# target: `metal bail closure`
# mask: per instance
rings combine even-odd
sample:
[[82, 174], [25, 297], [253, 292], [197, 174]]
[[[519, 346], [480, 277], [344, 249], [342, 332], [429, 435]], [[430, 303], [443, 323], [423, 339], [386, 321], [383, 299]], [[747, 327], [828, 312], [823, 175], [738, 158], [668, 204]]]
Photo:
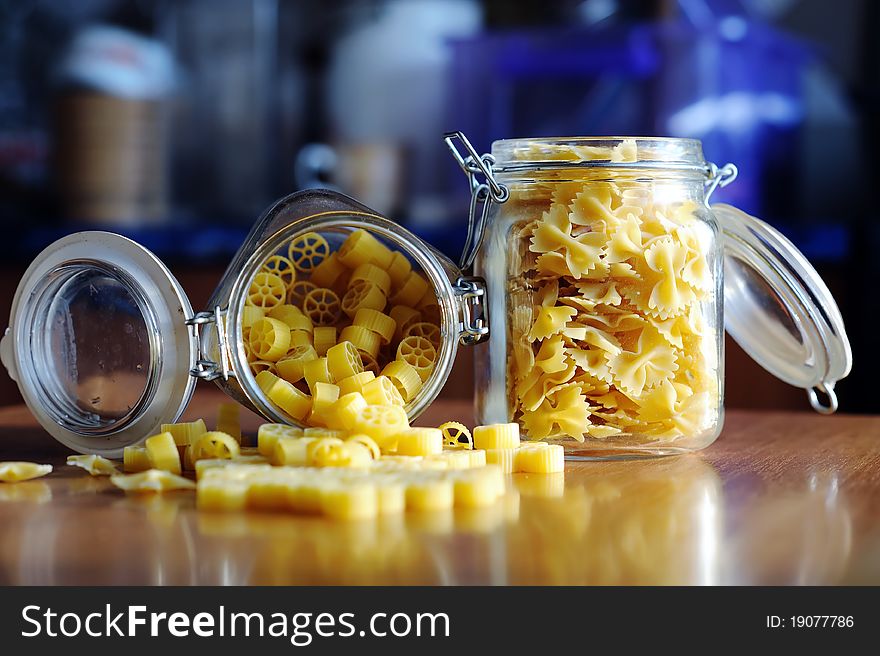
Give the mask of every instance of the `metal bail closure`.
[[[218, 305], [213, 311], [202, 311], [197, 313], [192, 317], [186, 320], [186, 325], [194, 328], [193, 332], [198, 344], [197, 352], [198, 356], [194, 367], [190, 369], [190, 376], [204, 380], [211, 381], [221, 377], [226, 381], [230, 376], [230, 366], [227, 345], [225, 314]], [[216, 328], [216, 343], [202, 335], [202, 330], [212, 328]]]
[[[472, 265], [477, 252], [482, 245], [489, 208], [492, 203], [501, 204], [509, 199], [509, 189], [504, 185], [497, 182], [491, 170], [496, 161], [491, 154], [479, 155], [468, 139], [462, 132], [457, 131], [444, 134], [444, 141], [463, 171], [468, 177], [472, 192], [469, 211], [468, 231], [459, 266], [464, 271]], [[460, 141], [465, 151], [464, 156], [458, 149], [455, 143], [456, 140]], [[480, 182], [477, 175], [482, 175], [485, 182]]]

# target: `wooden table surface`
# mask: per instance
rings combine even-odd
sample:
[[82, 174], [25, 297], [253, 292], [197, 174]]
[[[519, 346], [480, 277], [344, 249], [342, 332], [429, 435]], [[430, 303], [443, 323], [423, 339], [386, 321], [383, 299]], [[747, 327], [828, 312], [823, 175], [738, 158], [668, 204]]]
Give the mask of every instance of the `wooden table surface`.
[[[212, 514], [196, 512], [192, 493], [128, 497], [104, 480], [63, 464], [67, 452], [40, 429], [23, 406], [0, 409], [0, 460], [27, 459], [56, 464], [56, 471], [46, 478], [17, 484], [0, 484], [0, 584], [762, 584], [880, 584], [880, 417], [822, 416], [805, 413], [728, 413], [726, 428], [718, 442], [700, 454], [643, 461], [568, 463], [564, 476], [514, 475], [507, 496], [490, 510], [392, 517], [366, 522], [342, 523], [317, 518], [267, 514]], [[471, 411], [467, 404], [438, 402], [426, 413], [423, 424], [458, 417], [470, 424]], [[198, 393], [186, 416], [212, 420], [220, 394], [206, 388]], [[253, 431], [260, 421], [250, 415], [242, 424]]]

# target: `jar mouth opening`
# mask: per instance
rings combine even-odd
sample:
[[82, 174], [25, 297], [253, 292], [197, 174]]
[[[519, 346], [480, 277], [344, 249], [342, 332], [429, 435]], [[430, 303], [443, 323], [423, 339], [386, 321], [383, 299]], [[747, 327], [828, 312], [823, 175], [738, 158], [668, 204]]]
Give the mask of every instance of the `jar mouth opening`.
[[648, 169], [683, 171], [706, 175], [709, 169], [703, 154], [701, 141], [697, 139], [672, 137], [602, 136], [579, 136], [575, 137], [547, 137], [506, 139], [493, 142], [491, 152], [494, 159], [493, 170], [500, 173], [549, 169], [582, 168]]

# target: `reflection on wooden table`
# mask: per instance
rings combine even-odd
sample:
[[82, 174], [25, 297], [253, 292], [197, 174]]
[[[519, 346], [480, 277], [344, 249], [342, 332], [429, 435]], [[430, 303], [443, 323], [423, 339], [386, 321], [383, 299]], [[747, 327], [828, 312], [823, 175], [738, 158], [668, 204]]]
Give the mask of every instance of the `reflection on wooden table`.
[[[699, 456], [623, 462], [570, 463], [564, 476], [513, 475], [508, 494], [489, 510], [392, 516], [365, 522], [334, 522], [320, 518], [265, 514], [198, 514], [192, 494], [174, 493], [161, 496], [126, 496], [102, 480], [63, 465], [63, 452], [43, 440], [35, 429], [7, 428], [27, 423], [17, 411], [0, 411], [0, 454], [12, 440], [30, 437], [34, 444], [12, 450], [55, 449], [56, 473], [45, 479], [0, 487], [0, 584], [684, 584], [755, 583], [810, 584], [880, 582], [880, 533], [874, 524], [880, 493], [880, 420], [871, 418], [735, 413], [718, 443]], [[424, 422], [469, 415], [463, 405], [438, 403]], [[204, 394], [190, 415], [211, 407], [220, 399]]]

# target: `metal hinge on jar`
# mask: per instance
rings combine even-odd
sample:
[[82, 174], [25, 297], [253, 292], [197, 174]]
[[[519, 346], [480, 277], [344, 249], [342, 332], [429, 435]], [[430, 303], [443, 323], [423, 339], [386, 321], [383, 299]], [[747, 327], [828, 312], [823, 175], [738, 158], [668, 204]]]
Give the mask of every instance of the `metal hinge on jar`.
[[459, 340], [462, 345], [474, 345], [486, 339], [489, 334], [489, 328], [486, 319], [487, 314], [486, 293], [486, 282], [480, 277], [466, 277], [462, 276], [455, 283], [454, 288], [460, 312], [461, 319]]
[[[225, 380], [228, 379], [230, 370], [227, 346], [227, 339], [225, 319], [225, 312], [218, 306], [212, 311], [201, 311], [185, 321], [186, 325], [194, 328], [194, 334], [197, 344], [197, 357], [196, 364], [190, 371], [190, 376], [210, 381], [221, 377]], [[206, 329], [216, 329], [217, 333], [216, 346], [216, 353], [208, 353], [204, 350], [212, 341], [205, 339], [201, 331]]]

